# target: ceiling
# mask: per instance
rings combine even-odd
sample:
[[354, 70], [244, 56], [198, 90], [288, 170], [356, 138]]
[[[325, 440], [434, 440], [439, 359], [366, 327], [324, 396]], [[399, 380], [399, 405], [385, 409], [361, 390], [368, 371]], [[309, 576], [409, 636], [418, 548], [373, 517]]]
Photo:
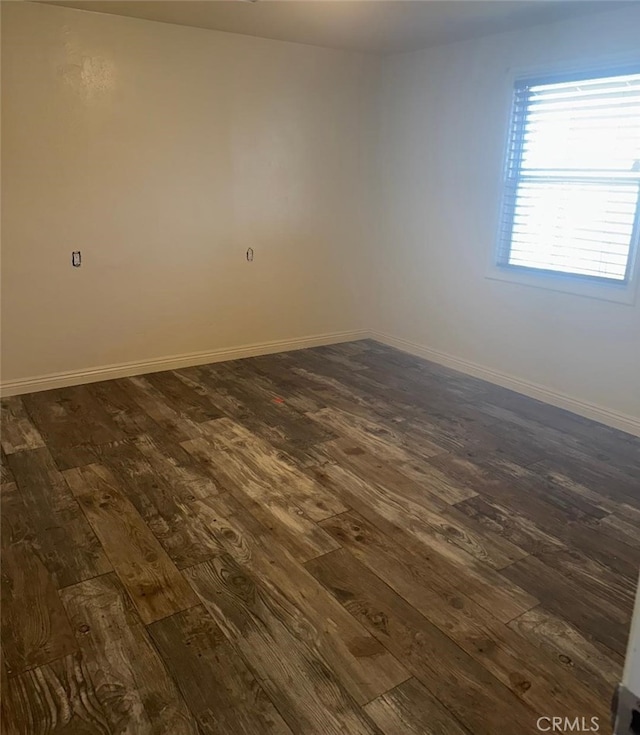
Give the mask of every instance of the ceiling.
[[192, 0], [49, 0], [53, 4], [99, 12], [275, 39], [373, 53], [391, 53], [418, 49], [615, 8], [634, 3], [609, 0], [466, 0], [265, 0], [257, 2], [238, 0], [207, 1]]

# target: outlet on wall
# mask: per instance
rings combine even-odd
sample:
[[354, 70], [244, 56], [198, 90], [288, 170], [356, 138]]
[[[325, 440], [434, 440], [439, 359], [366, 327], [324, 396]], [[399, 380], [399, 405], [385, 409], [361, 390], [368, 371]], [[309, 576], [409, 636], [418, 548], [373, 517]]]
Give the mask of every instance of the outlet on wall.
[[81, 251], [72, 251], [72, 265], [75, 267], [80, 267], [81, 265]]

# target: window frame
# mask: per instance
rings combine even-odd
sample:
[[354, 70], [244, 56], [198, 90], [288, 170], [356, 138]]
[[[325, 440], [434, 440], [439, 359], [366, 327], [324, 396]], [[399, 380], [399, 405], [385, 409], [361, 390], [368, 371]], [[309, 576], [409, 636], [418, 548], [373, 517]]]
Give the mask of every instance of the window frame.
[[[640, 191], [636, 208], [626, 272], [624, 280], [593, 275], [565, 272], [512, 264], [508, 262], [511, 246], [511, 231], [513, 227], [515, 204], [511, 207], [510, 218], [506, 220], [507, 206], [506, 201], [520, 179], [520, 161], [516, 165], [517, 176], [510, 175], [513, 166], [511, 159], [517, 101], [517, 85], [526, 84], [530, 86], [575, 81], [640, 72], [640, 56], [630, 58], [602, 61], [581, 66], [556, 64], [551, 68], [511, 69], [508, 78], [508, 103], [504, 107], [509, 111], [503, 134], [503, 148], [499, 204], [497, 215], [497, 241], [492, 248], [487, 277], [493, 279], [631, 305], [635, 303], [640, 279]], [[616, 177], [596, 177], [600, 182]]]

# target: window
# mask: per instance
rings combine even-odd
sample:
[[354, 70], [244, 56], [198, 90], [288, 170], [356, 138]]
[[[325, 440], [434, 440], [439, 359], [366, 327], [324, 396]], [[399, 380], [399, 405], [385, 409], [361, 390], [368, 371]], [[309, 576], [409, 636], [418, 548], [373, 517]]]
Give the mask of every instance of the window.
[[498, 266], [509, 270], [542, 275], [573, 275], [591, 281], [624, 285], [631, 280], [640, 227], [640, 66], [603, 73], [520, 81], [516, 83], [509, 145], [498, 257]]

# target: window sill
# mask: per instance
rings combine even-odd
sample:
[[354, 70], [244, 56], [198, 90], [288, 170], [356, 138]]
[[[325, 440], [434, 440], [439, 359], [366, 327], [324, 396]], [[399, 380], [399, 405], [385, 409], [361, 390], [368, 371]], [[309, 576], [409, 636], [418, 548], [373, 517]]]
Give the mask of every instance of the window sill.
[[562, 292], [583, 297], [630, 305], [636, 304], [637, 288], [636, 278], [625, 284], [617, 284], [610, 281], [597, 282], [591, 279], [585, 279], [577, 275], [565, 274], [548, 274], [535, 271], [529, 272], [507, 266], [499, 266], [494, 264], [490, 266], [486, 274], [488, 279], [503, 281], [525, 286]]

